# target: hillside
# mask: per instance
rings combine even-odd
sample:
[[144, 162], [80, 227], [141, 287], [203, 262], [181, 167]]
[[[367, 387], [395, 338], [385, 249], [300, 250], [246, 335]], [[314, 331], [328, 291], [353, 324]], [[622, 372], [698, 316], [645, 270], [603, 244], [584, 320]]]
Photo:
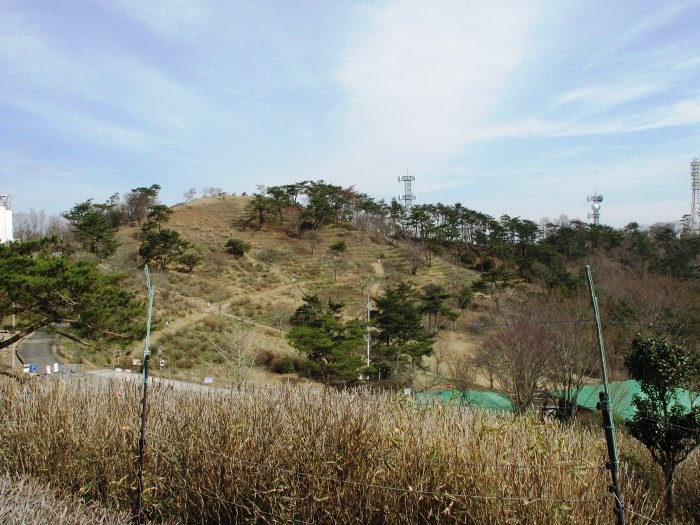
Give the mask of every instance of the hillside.
[[[167, 226], [179, 233], [204, 259], [191, 273], [174, 265], [165, 271], [153, 273], [152, 278], [156, 288], [151, 349], [165, 362], [164, 374], [201, 381], [204, 376], [212, 376], [220, 382], [228, 373], [220, 334], [224, 331], [244, 332], [248, 344], [245, 361], [254, 360], [256, 364], [249, 373], [248, 380], [256, 382], [299, 380], [298, 374], [280, 373], [300, 358], [298, 352], [290, 347], [284, 337], [290, 318], [306, 294], [316, 294], [323, 299], [345, 303], [344, 314], [347, 318], [365, 318], [368, 291], [375, 297], [387, 287], [406, 280], [419, 290], [427, 284], [439, 284], [450, 290], [477, 279], [477, 273], [435, 255], [429, 267], [423, 267], [413, 276], [406, 255], [406, 242], [375, 235], [365, 235], [350, 225], [330, 226], [320, 229], [312, 241], [293, 236], [292, 215], [262, 228], [242, 226], [251, 197], [236, 196], [204, 197], [175, 207]], [[484, 296], [437, 334], [436, 346], [442, 354], [471, 352], [475, 338], [467, 329], [488, 307], [490, 300]], [[119, 230], [120, 248], [107, 263], [110, 269], [129, 272], [129, 286], [141, 291], [145, 287], [143, 274], [135, 267], [140, 231], [136, 226]], [[225, 243], [231, 238], [245, 240], [253, 247], [246, 256], [238, 259], [225, 252]], [[128, 367], [132, 358], [140, 358], [143, 347], [137, 343], [128, 355], [117, 359], [119, 366]], [[329, 254], [329, 245], [342, 240], [348, 245], [341, 258]], [[111, 356], [88, 355], [83, 350], [82, 357], [94, 360], [97, 367], [110, 364]], [[434, 367], [434, 358], [426, 358], [427, 368]]]

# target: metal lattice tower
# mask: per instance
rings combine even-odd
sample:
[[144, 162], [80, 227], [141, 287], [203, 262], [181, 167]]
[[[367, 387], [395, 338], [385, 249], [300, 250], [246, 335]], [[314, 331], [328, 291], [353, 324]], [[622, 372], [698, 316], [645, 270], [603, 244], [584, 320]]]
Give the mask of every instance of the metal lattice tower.
[[594, 225], [600, 225], [600, 210], [601, 206], [600, 204], [603, 200], [603, 196], [596, 193], [596, 194], [587, 197], [587, 202], [592, 202], [591, 206], [592, 212], [588, 213], [588, 218], [592, 220]]
[[695, 157], [691, 163], [691, 190], [692, 194], [691, 201], [691, 211], [689, 219], [689, 226], [690, 230], [693, 234], [700, 232], [700, 160]]
[[403, 176], [398, 177], [398, 181], [404, 183], [404, 195], [399, 198], [404, 201], [404, 209], [407, 213], [411, 209], [413, 200], [415, 200], [415, 197], [412, 192], [412, 183], [415, 179], [415, 176], [411, 176], [407, 174]]

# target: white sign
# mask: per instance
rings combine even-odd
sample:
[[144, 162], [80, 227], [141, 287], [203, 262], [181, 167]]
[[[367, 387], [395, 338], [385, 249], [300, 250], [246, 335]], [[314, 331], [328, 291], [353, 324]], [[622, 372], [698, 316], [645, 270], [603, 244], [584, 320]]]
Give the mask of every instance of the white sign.
[[59, 373], [59, 363], [54, 363], [53, 366], [53, 372], [55, 373]]
[[52, 372], [51, 366], [50, 365], [46, 365], [46, 374], [49, 374], [49, 376]]
[[214, 379], [215, 378], [211, 377], [208, 376], [204, 378], [204, 382], [205, 384], [209, 384], [213, 383]]

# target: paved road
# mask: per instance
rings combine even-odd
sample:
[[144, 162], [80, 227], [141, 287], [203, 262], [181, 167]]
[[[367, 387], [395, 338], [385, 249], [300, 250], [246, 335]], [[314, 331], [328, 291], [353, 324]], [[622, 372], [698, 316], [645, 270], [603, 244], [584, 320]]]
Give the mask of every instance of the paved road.
[[52, 352], [52, 348], [56, 338], [54, 334], [42, 331], [38, 331], [25, 338], [19, 345], [16, 352], [25, 364], [37, 364], [37, 374], [46, 374], [46, 366], [50, 366], [53, 374], [53, 369], [54, 363], [59, 363], [59, 368], [64, 374], [77, 373], [77, 365], [63, 365], [61, 359]]
[[[203, 384], [184, 381], [167, 379], [159, 377], [149, 376], [149, 385], [154, 383], [169, 386], [179, 390], [200, 391], [209, 391], [230, 392], [229, 388], [219, 387], [212, 385]], [[130, 373], [122, 371], [117, 371], [110, 369], [103, 369], [87, 372], [86, 376], [93, 380], [106, 379], [116, 379], [127, 382], [142, 382], [142, 373]]]

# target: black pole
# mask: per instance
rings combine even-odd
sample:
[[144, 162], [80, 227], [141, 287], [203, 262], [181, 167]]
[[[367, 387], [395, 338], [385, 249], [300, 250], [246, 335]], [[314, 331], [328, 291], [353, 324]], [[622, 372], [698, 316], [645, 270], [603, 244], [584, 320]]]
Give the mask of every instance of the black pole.
[[616, 443], [614, 431], [614, 424], [610, 404], [610, 400], [604, 346], [597, 299], [594, 288], [590, 266], [586, 265], [585, 268], [595, 320], [597, 338], [601, 362], [603, 385], [603, 391], [599, 393], [600, 399], [599, 407], [602, 413], [603, 419], [603, 426], [605, 434], [609, 460], [606, 464], [606, 468], [610, 470], [611, 474], [612, 483], [608, 490], [615, 496], [615, 513], [617, 517], [617, 525], [624, 525], [624, 510], [621, 499], [618, 480], [618, 460]]
[[606, 468], [610, 470], [612, 483], [608, 490], [615, 496], [615, 510], [618, 525], [624, 525], [624, 509], [622, 505], [618, 480], [618, 463], [615, 441], [613, 421], [612, 413], [608, 396], [605, 392], [600, 392], [599, 395], [600, 402], [599, 407], [602, 413], [603, 423], [609, 460], [606, 464]]
[[147, 399], [147, 390], [148, 368], [149, 356], [145, 356], [143, 366], [143, 375], [144, 379], [143, 386], [143, 395], [141, 403], [142, 406], [139, 444], [139, 454], [137, 470], [137, 492], [136, 505], [135, 520], [137, 524], [141, 524], [142, 506], [143, 480], [143, 468], [145, 452], [145, 437], [146, 421]]
[[154, 294], [155, 288], [151, 285], [149, 271], [147, 265], [144, 268], [149, 296], [147, 324], [143, 363], [142, 388], [143, 395], [142, 400], [141, 421], [139, 443], [139, 454], [137, 468], [137, 491], [134, 516], [134, 521], [137, 525], [141, 525], [142, 511], [143, 477], [143, 470], [145, 451], [145, 436], [147, 405], [148, 366], [150, 354], [150, 336], [152, 312]]

